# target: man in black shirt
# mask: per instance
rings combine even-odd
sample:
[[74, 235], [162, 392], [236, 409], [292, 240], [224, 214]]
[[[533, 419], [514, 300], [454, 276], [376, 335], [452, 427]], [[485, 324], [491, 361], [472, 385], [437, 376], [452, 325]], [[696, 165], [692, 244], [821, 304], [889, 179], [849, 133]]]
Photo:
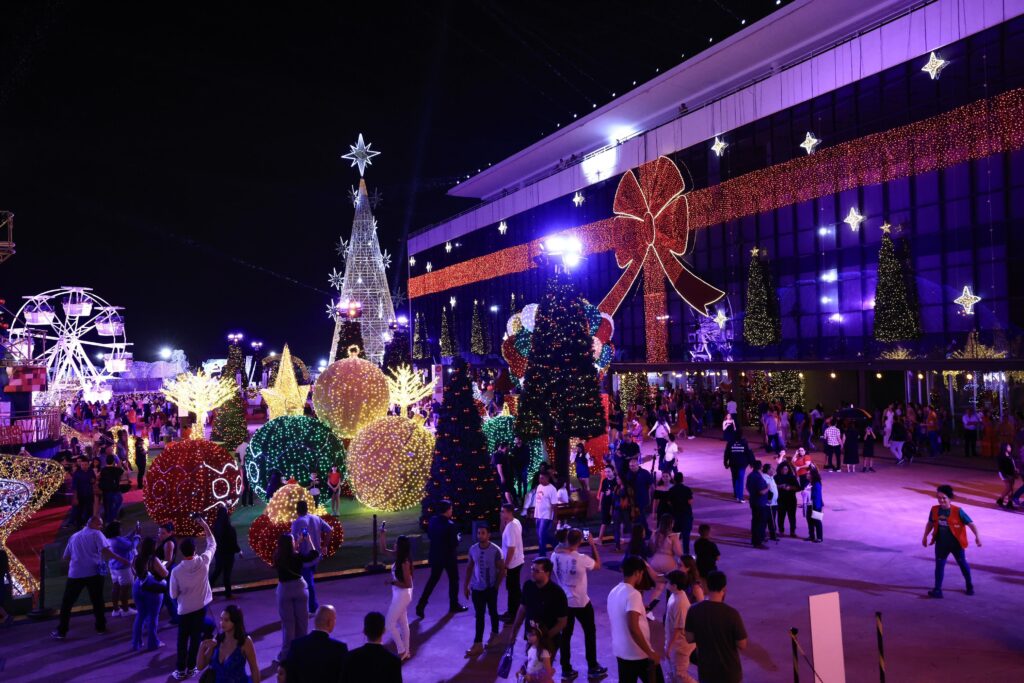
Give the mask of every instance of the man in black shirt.
[[449, 585], [449, 612], [465, 612], [468, 608], [458, 603], [458, 586], [459, 578], [457, 562], [457, 556], [459, 537], [457, 528], [452, 519], [453, 512], [450, 500], [442, 500], [438, 505], [438, 512], [429, 520], [427, 532], [430, 542], [430, 546], [428, 559], [431, 573], [416, 608], [416, 614], [421, 619], [425, 617], [425, 608], [432, 592], [441, 578], [442, 573], [447, 572]]
[[[286, 660], [279, 666], [279, 680], [289, 683], [343, 683], [347, 669], [348, 651], [347, 644], [329, 637], [336, 624], [337, 614], [332, 605], [321, 605], [315, 615], [313, 631], [307, 635], [294, 639], [291, 643]], [[284, 677], [280, 674], [284, 669]]]
[[674, 519], [674, 531], [679, 534], [683, 545], [683, 555], [690, 555], [690, 538], [693, 526], [693, 513], [692, 509], [693, 493], [691, 489], [684, 484], [684, 476], [682, 472], [676, 472], [673, 486], [668, 490], [667, 499], [671, 513]]
[[714, 681], [718, 683], [740, 683], [743, 677], [739, 651], [747, 648], [747, 634], [741, 617], [737, 610], [725, 604], [726, 577], [722, 572], [713, 571], [707, 576], [708, 594], [705, 601], [692, 605], [687, 612], [685, 623], [685, 638], [690, 643], [695, 643], [699, 652], [698, 673], [701, 681]]
[[531, 457], [529, 447], [525, 445], [520, 437], [516, 436], [511, 452], [511, 465], [513, 472], [512, 478], [514, 483], [518, 490], [518, 495], [523, 499], [529, 489], [528, 475], [529, 473], [529, 466]]
[[734, 494], [738, 503], [742, 504], [746, 469], [756, 460], [745, 438], [739, 437], [726, 447], [724, 455], [724, 468], [731, 470]]
[[495, 468], [495, 472], [503, 498], [502, 503], [515, 504], [514, 496], [513, 475], [509, 457], [507, 444], [502, 443], [497, 446], [496, 450], [491, 456], [491, 465]]
[[103, 506], [103, 516], [104, 524], [108, 524], [115, 520], [122, 506], [123, 498], [119, 488], [119, 483], [124, 471], [121, 467], [115, 464], [115, 456], [107, 454], [105, 458], [105, 466], [101, 469], [99, 477], [99, 488], [102, 494]]
[[524, 622], [534, 625], [545, 633], [555, 652], [559, 652], [560, 646], [561, 634], [567, 623], [569, 611], [567, 598], [564, 591], [550, 580], [554, 565], [549, 558], [537, 558], [531, 565], [531, 579], [524, 583], [522, 591], [522, 600], [515, 618], [509, 639], [509, 645], [513, 644], [520, 627]]
[[381, 643], [385, 628], [385, 618], [380, 612], [370, 612], [365, 616], [363, 631], [368, 643], [350, 652], [346, 674], [343, 680], [347, 683], [365, 683], [369, 681], [376, 683], [402, 683], [401, 660], [385, 648]]
[[616, 464], [619, 474], [625, 478], [628, 473], [628, 468], [630, 460], [634, 458], [639, 458], [640, 454], [640, 446], [634, 442], [632, 435], [627, 432], [623, 434], [623, 439], [618, 448], [618, 460]]

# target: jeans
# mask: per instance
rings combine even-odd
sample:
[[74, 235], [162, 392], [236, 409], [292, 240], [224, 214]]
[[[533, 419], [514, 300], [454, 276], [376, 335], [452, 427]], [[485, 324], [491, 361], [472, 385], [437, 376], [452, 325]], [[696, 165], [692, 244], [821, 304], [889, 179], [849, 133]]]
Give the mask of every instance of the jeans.
[[132, 636], [132, 650], [142, 650], [142, 638], [144, 629], [147, 637], [146, 650], [156, 650], [160, 642], [157, 636], [157, 625], [160, 608], [163, 598], [163, 594], [149, 592], [142, 589], [143, 581], [136, 579], [133, 583], [132, 595], [137, 609], [133, 625]]
[[523, 566], [522, 564], [514, 568], [507, 570], [505, 581], [507, 596], [507, 606], [506, 613], [514, 618], [517, 612], [521, 602], [521, 571]]
[[586, 606], [579, 608], [570, 607], [566, 626], [562, 633], [560, 652], [560, 662], [563, 673], [572, 670], [571, 661], [571, 641], [574, 630], [575, 622], [579, 621], [584, 634], [585, 650], [588, 668], [592, 670], [599, 668], [596, 650], [596, 638], [595, 615], [592, 602], [588, 602]]
[[927, 436], [929, 447], [929, 455], [933, 457], [939, 454], [940, 448], [940, 431], [935, 430], [933, 431], [927, 431]]
[[841, 463], [841, 446], [832, 446], [825, 443], [824, 450], [826, 460], [825, 469], [836, 469], [840, 467]]
[[952, 554], [964, 577], [968, 588], [972, 588], [973, 586], [970, 568], [966, 560], [964, 549], [955, 540], [951, 542], [941, 540], [941, 538], [935, 543], [935, 590], [940, 591], [942, 587], [945, 566], [948, 556]]
[[178, 626], [176, 671], [185, 671], [195, 668], [202, 632], [206, 617], [206, 607], [181, 615]]
[[1021, 496], [1024, 495], [1024, 486], [1022, 486], [1013, 493], [1011, 498], [1013, 503], [1019, 505]]
[[482, 643], [485, 618], [485, 610], [490, 616], [492, 636], [499, 633], [497, 604], [498, 590], [496, 585], [482, 590], [471, 590], [471, 597], [475, 613], [475, 629], [474, 644]]
[[319, 606], [317, 601], [315, 588], [314, 577], [316, 565], [304, 566], [301, 571], [302, 577], [306, 583], [308, 595], [308, 612], [311, 614], [316, 612]]
[[538, 540], [538, 556], [542, 557], [546, 557], [548, 553], [547, 547], [549, 544], [554, 548], [554, 541], [552, 531], [554, 521], [550, 519], [536, 519], [536, 528]]
[[812, 518], [813, 507], [810, 505], [806, 505], [806, 519], [808, 527], [809, 538], [812, 540], [819, 539], [823, 540], [823, 529], [822, 520], [817, 520]]
[[235, 557], [233, 553], [218, 554], [214, 556], [213, 568], [209, 580], [211, 587], [223, 572], [224, 598], [232, 598], [232, 574]]
[[675, 517], [673, 531], [679, 534], [683, 547], [683, 555], [690, 555], [690, 538], [692, 533], [693, 523], [693, 517], [690, 513], [689, 515], [680, 515]]
[[408, 607], [412, 600], [412, 588], [400, 588], [392, 585], [392, 599], [386, 617], [385, 627], [392, 637], [399, 656], [409, 651], [411, 644], [410, 630], [408, 616]]
[[661, 667], [649, 659], [631, 660], [622, 659], [617, 657], [617, 670], [619, 683], [650, 683], [652, 679], [658, 683], [663, 683], [664, 679]]
[[766, 447], [769, 452], [778, 452], [782, 448], [779, 436], [776, 432], [772, 434], [768, 434], [766, 438]]
[[746, 468], [731, 468], [734, 497], [738, 500], [742, 501], [744, 493], [744, 488]]
[[903, 455], [902, 450], [904, 442], [902, 441], [897, 441], [890, 439], [889, 446], [890, 450], [898, 462], [903, 460]]
[[766, 505], [757, 505], [751, 504], [751, 541], [754, 546], [758, 546], [763, 544], [766, 538], [769, 513], [770, 508]]
[[780, 496], [779, 504], [777, 510], [778, 531], [780, 534], [785, 532], [785, 518], [789, 518], [790, 529], [791, 533], [795, 533], [796, 529], [796, 501], [795, 497], [788, 497], [784, 498]]
[[102, 496], [104, 510], [103, 517], [104, 525], [108, 524], [117, 519], [117, 516], [122, 506], [123, 500], [123, 495], [119, 492], [105, 493]]
[[417, 605], [418, 610], [424, 609], [433, 591], [441, 577], [442, 573], [447, 573], [449, 586], [449, 609], [454, 610], [458, 605], [458, 584], [459, 580], [457, 562], [457, 558], [453, 556], [446, 561], [431, 559], [430, 564], [431, 573]]
[[103, 593], [104, 579], [102, 575], [97, 574], [92, 576], [79, 578], [68, 578], [65, 587], [61, 603], [59, 621], [57, 629], [59, 634], [64, 635], [68, 632], [71, 610], [83, 589], [87, 590], [93, 610], [96, 631], [103, 632], [106, 628], [105, 606]]
[[282, 643], [277, 659], [280, 663], [285, 661], [290, 645], [294, 639], [306, 635], [308, 631], [308, 594], [305, 581], [301, 579], [286, 581], [280, 581], [276, 589], [276, 595], [279, 615], [281, 622]]

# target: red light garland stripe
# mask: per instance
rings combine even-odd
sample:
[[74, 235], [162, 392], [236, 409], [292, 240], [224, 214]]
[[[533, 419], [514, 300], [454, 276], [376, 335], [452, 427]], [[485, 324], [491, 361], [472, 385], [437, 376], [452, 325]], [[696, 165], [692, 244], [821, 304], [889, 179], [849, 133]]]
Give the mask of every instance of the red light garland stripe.
[[[690, 229], [704, 228], [746, 216], [833, 194], [845, 190], [916, 175], [1024, 147], [1024, 89], [1016, 89], [997, 96], [977, 101], [931, 118], [819, 150], [814, 154], [771, 166], [710, 187], [688, 193]], [[536, 266], [532, 258], [539, 253], [541, 239], [530, 242], [410, 278], [409, 297], [415, 298], [507, 275], [524, 272]], [[562, 232], [580, 237], [587, 255], [612, 250], [613, 217]]]

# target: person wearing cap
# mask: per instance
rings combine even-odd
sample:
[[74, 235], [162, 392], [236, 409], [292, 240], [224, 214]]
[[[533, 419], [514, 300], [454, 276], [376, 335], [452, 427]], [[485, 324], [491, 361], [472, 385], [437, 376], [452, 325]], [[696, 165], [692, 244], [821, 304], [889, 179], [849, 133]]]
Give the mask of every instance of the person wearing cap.
[[973, 595], [974, 591], [970, 568], [966, 560], [965, 553], [968, 543], [966, 528], [970, 528], [975, 538], [975, 544], [980, 548], [982, 544], [976, 525], [965, 511], [951, 503], [954, 497], [954, 489], [949, 485], [944, 484], [936, 487], [938, 504], [931, 508], [921, 544], [926, 547], [930, 544], [935, 545], [935, 587], [927, 593], [931, 598], [943, 598], [942, 586], [946, 561], [949, 555], [953, 555], [966, 581], [966, 595]]

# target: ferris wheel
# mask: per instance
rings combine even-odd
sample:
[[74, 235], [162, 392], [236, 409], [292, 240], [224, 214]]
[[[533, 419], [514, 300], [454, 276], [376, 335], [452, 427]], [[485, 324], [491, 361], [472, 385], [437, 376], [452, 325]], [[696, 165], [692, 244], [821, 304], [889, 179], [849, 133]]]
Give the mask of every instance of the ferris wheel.
[[92, 292], [91, 288], [62, 286], [36, 295], [25, 297], [26, 301], [12, 319], [9, 331], [8, 349], [14, 357], [46, 366], [50, 390], [96, 391], [108, 380], [131, 367], [132, 357], [124, 331], [124, 320], [120, 313], [121, 308], [113, 306]]

